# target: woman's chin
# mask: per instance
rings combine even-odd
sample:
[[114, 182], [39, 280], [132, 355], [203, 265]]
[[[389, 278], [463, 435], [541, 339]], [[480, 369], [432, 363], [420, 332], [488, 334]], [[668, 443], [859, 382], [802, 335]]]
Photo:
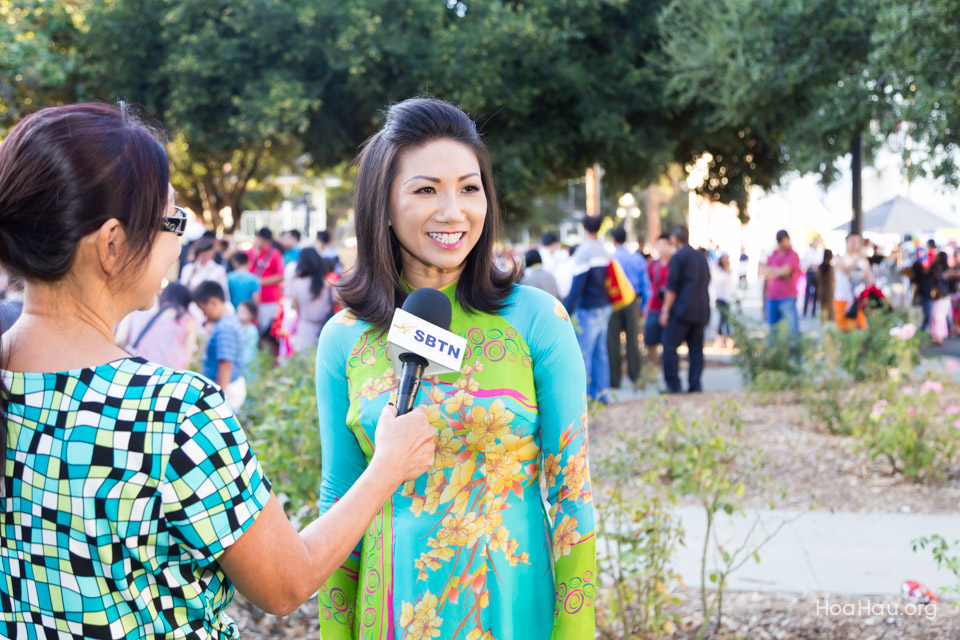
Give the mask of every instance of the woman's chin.
[[430, 270], [444, 273], [448, 273], [452, 271], [460, 270], [465, 266], [467, 255], [435, 255], [425, 256], [426, 259], [421, 259], [420, 262]]

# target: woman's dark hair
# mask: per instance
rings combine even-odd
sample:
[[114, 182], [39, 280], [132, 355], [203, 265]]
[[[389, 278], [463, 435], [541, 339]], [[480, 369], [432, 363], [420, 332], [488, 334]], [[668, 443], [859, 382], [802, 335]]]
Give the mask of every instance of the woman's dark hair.
[[456, 299], [466, 311], [494, 312], [502, 309], [517, 277], [517, 271], [503, 272], [497, 268], [493, 259], [493, 245], [499, 233], [501, 224], [488, 149], [481, 139], [474, 122], [455, 105], [438, 99], [414, 98], [392, 105], [388, 110], [383, 128], [365, 142], [357, 159], [358, 168], [354, 199], [356, 239], [360, 248], [355, 265], [345, 277], [339, 293], [344, 304], [360, 319], [385, 331], [396, 308], [402, 305], [407, 294], [401, 284], [401, 255], [398, 241], [389, 223], [389, 197], [391, 186], [398, 172], [401, 153], [437, 140], [450, 140], [466, 145], [477, 156], [483, 189], [487, 199], [486, 217], [479, 240], [467, 256], [465, 267], [456, 287]]
[[[53, 283], [63, 280], [71, 270], [81, 238], [97, 231], [108, 220], [117, 219], [125, 229], [127, 248], [121, 271], [130, 277], [147, 261], [168, 204], [169, 163], [158, 132], [145, 126], [121, 104], [119, 108], [103, 104], [80, 104], [44, 109], [27, 117], [11, 130], [0, 146], [0, 262], [12, 276], [35, 282]], [[7, 391], [0, 383], [0, 473], [3, 469], [6, 446], [6, 422]]]
[[258, 313], [258, 309], [257, 304], [250, 300], [244, 300], [237, 305], [238, 309], [242, 307], [247, 309], [251, 316], [256, 320]]
[[191, 301], [191, 295], [189, 289], [179, 282], [170, 282], [164, 289], [160, 296], [159, 301], [160, 306], [171, 305], [175, 308], [177, 312], [176, 319], [180, 319], [187, 310]]
[[311, 281], [310, 288], [311, 295], [314, 299], [319, 296], [323, 288], [327, 274], [330, 272], [329, 262], [323, 259], [317, 251], [311, 247], [307, 247], [302, 250], [298, 259], [296, 267], [296, 277], [309, 277]]

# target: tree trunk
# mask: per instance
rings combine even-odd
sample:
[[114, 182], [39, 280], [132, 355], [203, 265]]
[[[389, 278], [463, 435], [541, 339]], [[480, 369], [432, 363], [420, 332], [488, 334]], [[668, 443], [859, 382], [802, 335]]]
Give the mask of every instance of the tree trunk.
[[236, 190], [230, 197], [230, 206], [232, 214], [232, 223], [226, 231], [234, 234], [239, 227], [241, 218], [243, 214], [243, 200], [245, 196], [246, 190], [245, 186]]
[[858, 130], [855, 134], [851, 143], [851, 162], [852, 184], [852, 210], [853, 216], [851, 221], [850, 232], [860, 235], [862, 234], [862, 219], [863, 215], [862, 208], [862, 155], [863, 149], [861, 132]]
[[220, 213], [225, 204], [220, 190], [215, 180], [209, 172], [202, 180], [198, 187], [203, 203], [203, 216], [207, 228], [218, 232], [223, 226], [222, 218]]

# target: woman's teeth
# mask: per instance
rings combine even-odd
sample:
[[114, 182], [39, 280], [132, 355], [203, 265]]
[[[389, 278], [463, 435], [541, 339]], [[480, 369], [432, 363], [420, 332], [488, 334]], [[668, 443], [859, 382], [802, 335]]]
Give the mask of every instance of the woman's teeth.
[[457, 244], [464, 234], [461, 232], [459, 233], [428, 233], [429, 236], [442, 244], [449, 245]]

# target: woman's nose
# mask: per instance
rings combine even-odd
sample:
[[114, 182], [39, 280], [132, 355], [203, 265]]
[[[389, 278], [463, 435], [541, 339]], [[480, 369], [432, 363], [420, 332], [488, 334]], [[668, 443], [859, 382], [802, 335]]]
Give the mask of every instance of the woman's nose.
[[446, 222], [457, 222], [467, 218], [462, 210], [456, 194], [445, 194], [441, 196], [438, 210], [434, 216], [436, 220]]

